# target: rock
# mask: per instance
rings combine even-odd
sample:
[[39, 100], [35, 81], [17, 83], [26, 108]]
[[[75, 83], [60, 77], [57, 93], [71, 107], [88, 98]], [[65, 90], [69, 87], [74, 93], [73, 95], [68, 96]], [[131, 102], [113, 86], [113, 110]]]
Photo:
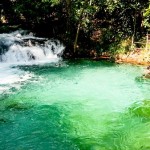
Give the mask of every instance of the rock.
[[146, 74], [144, 74], [144, 77], [150, 79], [150, 73]]
[[144, 100], [139, 104], [137, 103], [133, 104], [133, 105], [129, 110], [131, 113], [139, 117], [150, 118], [150, 100]]
[[150, 80], [150, 66], [148, 66], [144, 72], [144, 75], [142, 75], [146, 78], [149, 78]]
[[8, 121], [4, 118], [0, 118], [0, 123], [6, 123]]

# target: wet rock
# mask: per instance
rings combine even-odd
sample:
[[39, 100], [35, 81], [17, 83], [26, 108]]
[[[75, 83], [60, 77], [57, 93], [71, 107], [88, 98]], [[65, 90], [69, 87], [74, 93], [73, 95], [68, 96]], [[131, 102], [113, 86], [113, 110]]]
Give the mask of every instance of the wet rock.
[[146, 118], [150, 118], [150, 100], [144, 100], [143, 102], [139, 104], [135, 104], [129, 109], [131, 113], [137, 116]]
[[0, 117], [0, 124], [7, 123], [8, 121], [6, 118]]
[[31, 108], [31, 106], [25, 104], [17, 103], [11, 103], [13, 104], [8, 104], [10, 105], [6, 106], [6, 109], [19, 111], [23, 110], [27, 110]]
[[146, 74], [144, 74], [144, 77], [150, 79], [150, 73]]
[[144, 77], [150, 79], [150, 66], [148, 66], [144, 72], [143, 78]]

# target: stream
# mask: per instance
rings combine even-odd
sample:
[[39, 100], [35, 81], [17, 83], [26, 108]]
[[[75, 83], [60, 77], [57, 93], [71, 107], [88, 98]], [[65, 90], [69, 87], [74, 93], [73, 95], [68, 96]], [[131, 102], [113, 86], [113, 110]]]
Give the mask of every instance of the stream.
[[117, 64], [104, 61], [95, 61], [78, 59], [76, 60], [62, 60], [57, 57], [57, 61], [46, 62], [41, 61], [29, 63], [14, 61], [19, 64], [14, 63], [10, 65], [10, 61], [0, 62], [0, 149], [3, 150], [43, 150], [47, 149], [54, 150], [146, 150], [150, 149], [150, 81], [140, 77], [143, 71], [143, 67], [126, 64]]

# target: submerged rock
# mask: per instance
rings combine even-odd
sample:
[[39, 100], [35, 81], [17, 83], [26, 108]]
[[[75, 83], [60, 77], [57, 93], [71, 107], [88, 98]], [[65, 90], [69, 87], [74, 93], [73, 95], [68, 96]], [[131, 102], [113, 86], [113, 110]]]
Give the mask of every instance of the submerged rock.
[[150, 79], [150, 66], [148, 66], [145, 71], [143, 76], [146, 78]]
[[144, 77], [150, 79], [150, 73], [146, 74], [145, 73]]
[[1, 113], [0, 118], [0, 126], [1, 124], [10, 123], [12, 121], [8, 118], [3, 114], [3, 116]]
[[7, 119], [5, 118], [0, 118], [0, 125], [2, 123], [6, 123], [7, 121]]
[[137, 116], [148, 118], [150, 118], [150, 100], [144, 100], [143, 102], [139, 104], [135, 104], [131, 107], [130, 107], [129, 111], [133, 114]]
[[31, 108], [31, 106], [25, 104], [17, 103], [11, 103], [13, 104], [8, 104], [10, 105], [6, 106], [6, 109], [19, 111], [23, 110], [27, 110]]

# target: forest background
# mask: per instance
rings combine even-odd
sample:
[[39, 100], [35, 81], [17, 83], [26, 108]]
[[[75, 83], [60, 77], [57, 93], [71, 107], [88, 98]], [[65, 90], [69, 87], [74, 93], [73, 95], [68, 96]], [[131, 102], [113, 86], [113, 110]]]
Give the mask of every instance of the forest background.
[[37, 36], [39, 36], [58, 39], [63, 42], [66, 47], [64, 54], [65, 57], [89, 57], [96, 58], [104, 54], [114, 55], [122, 53], [126, 53], [130, 51], [135, 50], [135, 47], [144, 48], [146, 43], [146, 35], [148, 34], [150, 27], [150, 4], [149, 0], [82, 0], [35, 0], [37, 1], [29, 0], [1, 0], [0, 5], [0, 31], [1, 33], [14, 31], [20, 29], [26, 29], [36, 33]]

